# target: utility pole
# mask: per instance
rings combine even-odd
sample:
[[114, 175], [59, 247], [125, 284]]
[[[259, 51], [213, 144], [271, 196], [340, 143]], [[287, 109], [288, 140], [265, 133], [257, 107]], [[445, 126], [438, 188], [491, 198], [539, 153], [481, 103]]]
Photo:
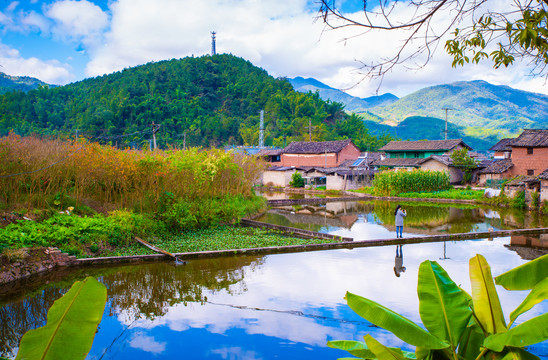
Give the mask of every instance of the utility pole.
[[187, 150], [186, 149], [186, 130], [183, 135], [183, 149]]
[[441, 109], [444, 110], [445, 110], [445, 140], [447, 140], [448, 136], [448, 111], [450, 110], [454, 110], [451, 108], [445, 107]]
[[158, 149], [157, 148], [156, 138], [156, 134], [159, 130], [160, 126], [160, 124], [155, 124], [153, 121], [152, 124], [152, 132], [153, 140], [154, 150]]
[[317, 126], [312, 126], [311, 123], [311, 118], [309, 118], [308, 133], [309, 131], [309, 141], [312, 142], [312, 129], [316, 127]]
[[264, 110], [261, 110], [260, 113], [260, 125], [259, 144], [259, 148], [262, 149], [264, 148]]

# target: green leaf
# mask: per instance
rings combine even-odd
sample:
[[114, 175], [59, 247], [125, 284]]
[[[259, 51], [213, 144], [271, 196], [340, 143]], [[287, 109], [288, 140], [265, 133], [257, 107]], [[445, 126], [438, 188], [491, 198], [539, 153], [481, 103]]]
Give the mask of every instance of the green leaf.
[[520, 347], [528, 346], [534, 344], [544, 341], [548, 339], [548, 313], [545, 313], [510, 329], [504, 333], [494, 334], [487, 337], [484, 342], [485, 347], [491, 350], [499, 352], [503, 350], [505, 346]]
[[422, 321], [428, 331], [437, 338], [445, 340], [455, 348], [470, 319], [472, 312], [469, 306], [467, 297], [463, 292], [452, 280], [447, 273], [437, 262], [429, 261], [425, 261], [420, 264], [418, 282], [419, 310]]
[[507, 352], [501, 359], [502, 360], [540, 360], [538, 357], [520, 348], [509, 348]]
[[385, 346], [372, 337], [371, 335], [367, 334], [364, 338], [367, 345], [376, 356], [380, 360], [406, 360], [402, 353], [401, 349], [391, 349]]
[[349, 306], [359, 315], [370, 322], [393, 333], [397, 337], [411, 345], [423, 347], [431, 349], [443, 349], [450, 345], [438, 339], [410, 320], [375, 302], [357, 295], [347, 292], [345, 297]]
[[485, 338], [485, 336], [483, 332], [477, 323], [473, 320], [471, 320], [468, 326], [465, 330], [459, 342], [458, 353], [459, 359], [468, 360], [475, 360], [478, 354], [480, 353], [480, 349]]
[[499, 333], [506, 331], [506, 325], [504, 319], [502, 310], [492, 277], [490, 268], [484, 257], [479, 254], [469, 260], [469, 265], [470, 269], [469, 273], [471, 282], [473, 303], [476, 316], [484, 330], [491, 334]]
[[548, 254], [528, 262], [507, 272], [500, 275], [495, 278], [496, 284], [501, 285], [507, 290], [526, 290], [531, 289], [539, 282], [548, 277]]
[[524, 300], [510, 315], [510, 324], [514, 322], [517, 317], [523, 313], [531, 309], [535, 305], [543, 301], [544, 300], [548, 299], [548, 277], [542, 281], [536, 284], [528, 295]]
[[375, 359], [376, 357], [374, 353], [370, 350], [364, 342], [345, 340], [334, 340], [328, 342], [327, 345], [332, 348], [343, 350], [348, 352], [352, 355], [364, 359]]
[[55, 302], [48, 311], [47, 322], [45, 326], [37, 329], [28, 331], [23, 337], [21, 341], [17, 359], [69, 359], [73, 360], [84, 359], [91, 348], [97, 327], [101, 320], [107, 297], [106, 287], [93, 278], [89, 277], [82, 281], [77, 281], [66, 294]]

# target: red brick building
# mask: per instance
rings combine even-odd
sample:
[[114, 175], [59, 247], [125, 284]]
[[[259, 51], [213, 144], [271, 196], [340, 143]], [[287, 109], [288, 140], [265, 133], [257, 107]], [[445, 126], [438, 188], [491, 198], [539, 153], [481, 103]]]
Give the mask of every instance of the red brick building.
[[337, 167], [346, 160], [356, 160], [360, 155], [360, 151], [353, 143], [350, 138], [346, 140], [319, 142], [293, 142], [284, 149], [281, 155], [281, 166], [310, 167]]
[[510, 144], [512, 148], [511, 155], [511, 160], [513, 165], [509, 170], [512, 176], [523, 175], [535, 176], [541, 174], [544, 170], [548, 168], [548, 130], [542, 129], [525, 129], [520, 136], [513, 140]]

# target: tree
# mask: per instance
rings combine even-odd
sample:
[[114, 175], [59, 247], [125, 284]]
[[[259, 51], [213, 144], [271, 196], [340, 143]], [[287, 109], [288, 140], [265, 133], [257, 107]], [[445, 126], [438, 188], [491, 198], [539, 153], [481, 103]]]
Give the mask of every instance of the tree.
[[[517, 59], [529, 61], [533, 75], [547, 75], [548, 55], [548, 2], [544, 0], [518, 0], [510, 1], [499, 10], [490, 10], [487, 6], [488, 0], [416, 0], [408, 2], [378, 0], [378, 3], [364, 0], [360, 15], [345, 13], [335, 5], [335, 0], [321, 0], [319, 15], [325, 24], [332, 29], [337, 29], [357, 27], [368, 32], [373, 30], [386, 31], [400, 31], [405, 33], [402, 44], [393, 56], [379, 62], [363, 66], [368, 69], [367, 75], [381, 77], [397, 65], [404, 63], [409, 67], [410, 60], [419, 59], [418, 66], [422, 67], [429, 61], [440, 41], [449, 33], [451, 37], [445, 44], [445, 51], [453, 57], [453, 67], [490, 59], [495, 68], [512, 64]], [[410, 16], [406, 18], [401, 14], [410, 9]], [[496, 9], [496, 4], [488, 4]]]
[[477, 168], [478, 164], [477, 160], [473, 158], [469, 155], [468, 149], [464, 148], [460, 149], [457, 149], [452, 152], [450, 157], [454, 166], [460, 169], [463, 173], [463, 180], [466, 184], [472, 180], [472, 171]]
[[292, 179], [289, 184], [291, 187], [298, 188], [303, 188], [305, 185], [304, 179], [300, 173], [296, 171], [296, 172], [293, 173], [292, 178]]

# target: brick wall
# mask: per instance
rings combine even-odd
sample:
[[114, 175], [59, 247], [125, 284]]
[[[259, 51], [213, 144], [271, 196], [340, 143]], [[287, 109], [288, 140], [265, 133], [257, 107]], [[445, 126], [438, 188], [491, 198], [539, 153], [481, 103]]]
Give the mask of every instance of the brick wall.
[[352, 144], [350, 144], [338, 153], [316, 154], [289, 154], [285, 153], [281, 155], [281, 166], [297, 166], [295, 167], [303, 166], [326, 167], [336, 167], [346, 160], [357, 159], [361, 152]]
[[512, 150], [511, 158], [514, 165], [510, 170], [513, 176], [522, 175], [527, 175], [527, 170], [534, 170], [534, 175], [539, 175], [543, 171], [548, 168], [548, 148], [533, 148], [533, 154], [527, 154], [527, 148], [517, 147], [513, 147]]

